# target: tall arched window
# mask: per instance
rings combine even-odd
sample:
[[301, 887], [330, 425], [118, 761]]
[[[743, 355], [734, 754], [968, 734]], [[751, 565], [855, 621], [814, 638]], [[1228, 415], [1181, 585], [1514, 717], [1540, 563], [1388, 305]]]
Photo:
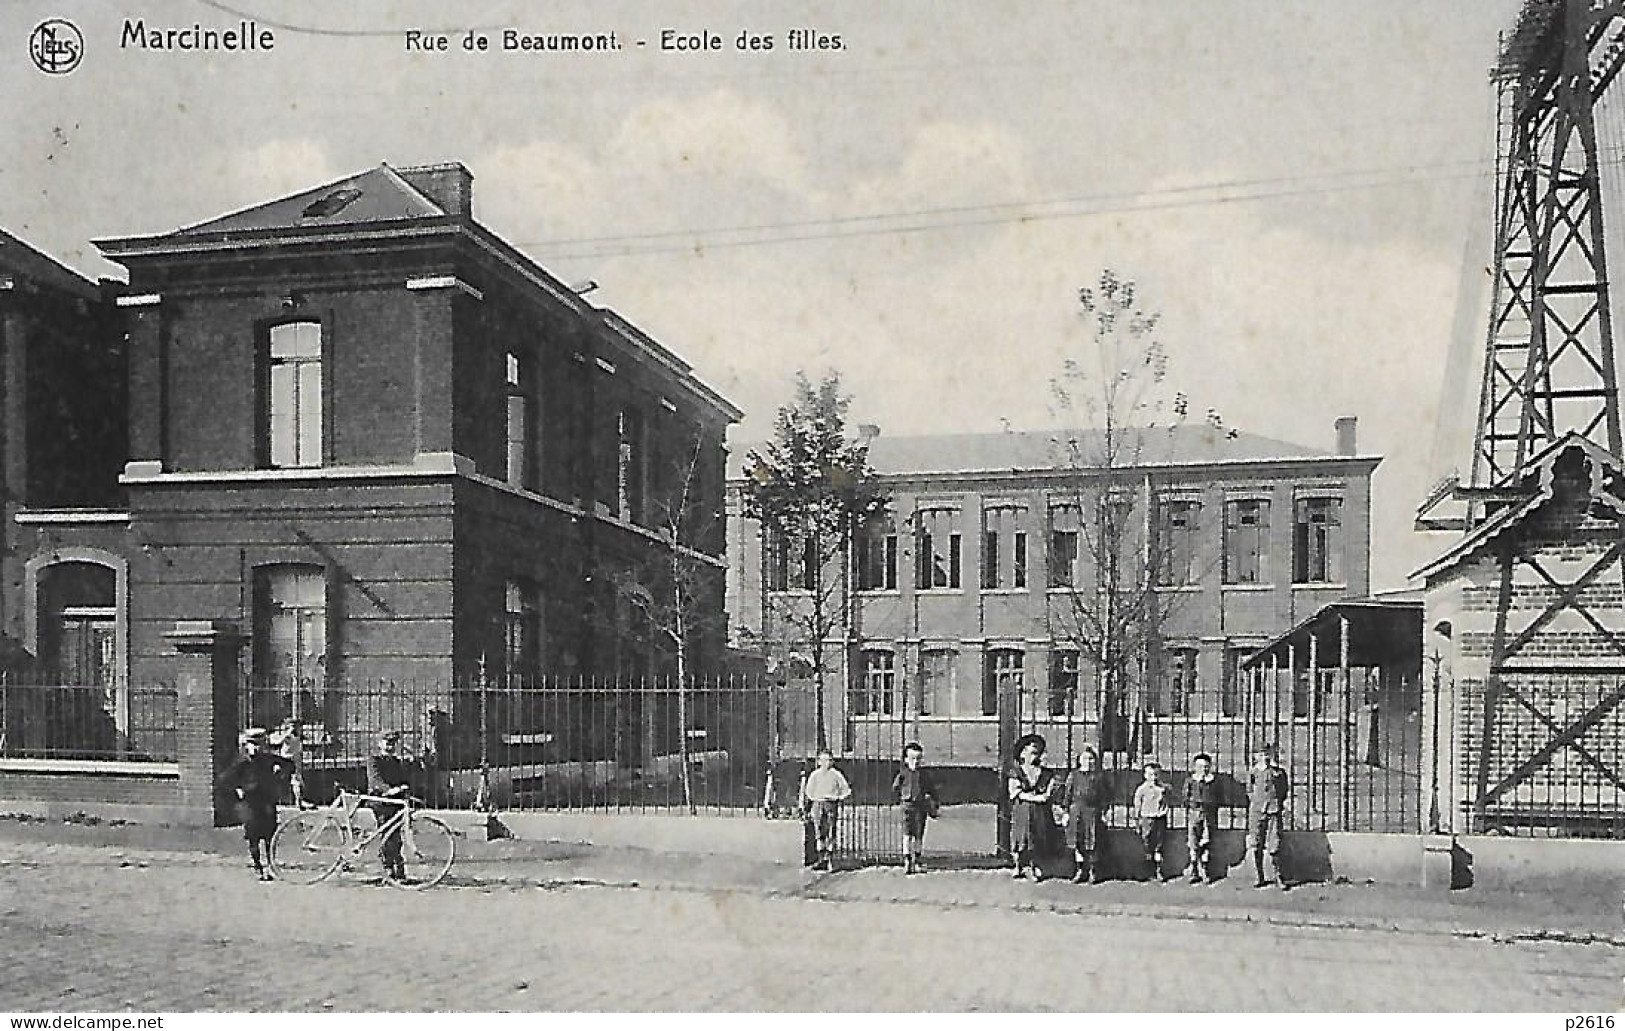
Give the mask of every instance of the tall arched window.
[[255, 724], [273, 726], [287, 718], [314, 724], [325, 723], [325, 692], [328, 662], [328, 637], [325, 570], [318, 566], [289, 564], [260, 567], [255, 584], [254, 630], [256, 684], [249, 712]]
[[275, 468], [309, 467], [322, 465], [323, 437], [323, 405], [322, 326], [314, 321], [280, 323], [269, 329], [265, 382], [263, 450], [268, 465]]

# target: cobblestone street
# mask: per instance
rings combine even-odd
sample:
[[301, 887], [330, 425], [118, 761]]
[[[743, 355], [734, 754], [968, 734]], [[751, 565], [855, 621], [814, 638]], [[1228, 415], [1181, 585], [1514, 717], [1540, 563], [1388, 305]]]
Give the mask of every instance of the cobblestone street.
[[[0, 1009], [30, 1012], [124, 1010], [834, 1010], [1223, 1009], [1266, 1010], [1614, 1010], [1621, 1005], [1622, 950], [1602, 944], [1499, 942], [1439, 934], [1099, 916], [868, 900], [839, 901], [749, 892], [699, 892], [599, 885], [447, 887], [418, 894], [355, 881], [306, 887], [258, 883], [236, 862], [218, 856], [0, 842], [0, 929], [9, 959], [0, 973]], [[1018, 948], [1042, 961], [1017, 961]]]

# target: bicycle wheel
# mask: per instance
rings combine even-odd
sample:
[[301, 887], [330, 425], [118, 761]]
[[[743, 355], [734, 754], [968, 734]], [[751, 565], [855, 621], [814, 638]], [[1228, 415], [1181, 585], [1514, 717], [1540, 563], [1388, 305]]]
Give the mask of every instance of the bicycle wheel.
[[402, 835], [402, 858], [406, 876], [405, 881], [390, 881], [403, 887], [422, 889], [435, 885], [445, 876], [453, 863], [455, 849], [454, 834], [439, 818], [413, 811]]
[[314, 884], [330, 876], [339, 868], [349, 848], [349, 836], [342, 821], [327, 811], [298, 812], [278, 828], [271, 841], [269, 855], [271, 869], [279, 878], [300, 884]]

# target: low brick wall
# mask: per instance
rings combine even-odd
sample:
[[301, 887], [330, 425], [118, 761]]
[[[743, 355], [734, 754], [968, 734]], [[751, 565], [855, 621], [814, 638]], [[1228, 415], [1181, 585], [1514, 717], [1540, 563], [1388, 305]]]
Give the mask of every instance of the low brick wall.
[[106, 819], [119, 819], [143, 823], [173, 823], [212, 825], [213, 810], [183, 805], [179, 774], [172, 768], [148, 773], [64, 772], [7, 768], [0, 764], [0, 812], [56, 818], [82, 813]]

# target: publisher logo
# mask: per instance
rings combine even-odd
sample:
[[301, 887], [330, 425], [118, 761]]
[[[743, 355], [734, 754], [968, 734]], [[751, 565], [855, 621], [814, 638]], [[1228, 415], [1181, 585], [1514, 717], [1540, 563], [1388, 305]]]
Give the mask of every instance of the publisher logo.
[[63, 19], [48, 19], [35, 27], [29, 39], [29, 53], [36, 67], [44, 73], [58, 75], [70, 73], [80, 64], [84, 51], [84, 41], [81, 32], [73, 22]]

